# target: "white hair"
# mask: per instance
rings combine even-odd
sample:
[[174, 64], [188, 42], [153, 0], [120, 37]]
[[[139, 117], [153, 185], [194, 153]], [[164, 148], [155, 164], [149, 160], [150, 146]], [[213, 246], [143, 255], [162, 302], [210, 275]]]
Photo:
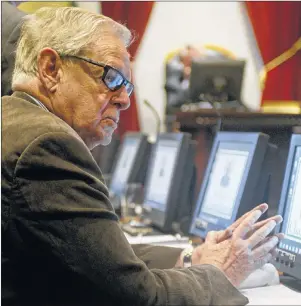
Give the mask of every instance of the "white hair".
[[116, 22], [108, 17], [87, 11], [83, 9], [75, 7], [64, 7], [58, 8], [46, 7], [37, 10], [35, 14], [25, 16], [16, 52], [15, 66], [12, 81], [12, 86], [32, 80], [37, 74], [37, 60], [39, 52], [44, 48], [48, 47], [56, 50], [59, 54], [70, 55], [79, 55], [83, 54], [93, 47], [93, 42], [102, 39], [102, 35], [108, 34], [116, 36], [128, 47], [132, 41], [132, 34], [125, 26]]

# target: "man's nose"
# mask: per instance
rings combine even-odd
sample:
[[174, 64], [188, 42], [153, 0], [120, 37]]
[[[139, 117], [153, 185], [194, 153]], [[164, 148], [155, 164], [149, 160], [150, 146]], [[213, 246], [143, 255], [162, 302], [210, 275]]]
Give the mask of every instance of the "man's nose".
[[125, 87], [123, 86], [119, 91], [119, 93], [115, 98], [113, 101], [114, 105], [116, 105], [117, 104], [119, 109], [121, 110], [125, 110], [129, 108], [130, 106], [130, 99], [127, 92]]

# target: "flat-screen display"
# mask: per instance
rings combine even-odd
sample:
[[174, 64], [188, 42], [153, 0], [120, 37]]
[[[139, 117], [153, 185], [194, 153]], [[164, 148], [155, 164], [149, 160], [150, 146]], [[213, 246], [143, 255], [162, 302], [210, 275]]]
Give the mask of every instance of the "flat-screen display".
[[123, 143], [122, 150], [116, 165], [115, 170], [113, 174], [112, 181], [110, 187], [111, 191], [112, 189], [116, 195], [124, 189], [128, 179], [136, 157], [140, 141], [138, 140], [140, 139], [130, 138], [125, 138]]
[[191, 99], [196, 102], [200, 100], [203, 95], [204, 95], [205, 100], [208, 95], [212, 95], [217, 101], [223, 101], [223, 93], [228, 95], [228, 101], [234, 101], [232, 100], [240, 101], [240, 97], [245, 65], [245, 60], [221, 59], [205, 59], [201, 58], [199, 59], [193, 60], [191, 67], [190, 82], [189, 90]]
[[152, 165], [150, 171], [151, 171], [145, 199], [145, 203], [149, 206], [156, 209], [161, 211], [165, 211], [166, 205], [171, 184], [172, 184], [173, 173], [175, 168], [176, 161], [179, 148], [179, 142], [172, 140], [163, 139], [158, 141]]
[[268, 161], [274, 156], [274, 147], [269, 145], [269, 135], [258, 133], [230, 132], [218, 132], [215, 138], [206, 170], [196, 205], [196, 207], [191, 225], [191, 233], [198, 236], [205, 238], [208, 232], [222, 230], [226, 228], [242, 215], [253, 208], [264, 200], [268, 191], [271, 165]]
[[210, 176], [201, 211], [205, 213], [213, 215], [217, 217], [229, 220], [231, 218], [233, 210], [241, 184], [244, 171], [248, 160], [249, 152], [245, 151], [230, 149], [219, 147], [217, 151]]
[[282, 230], [285, 234], [287, 239], [292, 242], [290, 248], [296, 248], [297, 252], [301, 254], [301, 148], [299, 145], [296, 149], [295, 155], [292, 167], [290, 180], [288, 188], [285, 213], [284, 214], [284, 224]]
[[246, 169], [248, 162], [251, 148], [251, 144], [242, 142], [238, 143], [232, 142], [219, 142], [209, 174], [204, 193], [200, 210], [197, 217], [214, 224], [228, 222], [232, 219], [233, 213], [237, 210], [238, 198], [246, 179]]
[[293, 277], [294, 278], [282, 279], [283, 284], [293, 289], [301, 292], [300, 282], [301, 278], [301, 135], [293, 134], [291, 140], [287, 163], [285, 175], [283, 182], [279, 212], [283, 217], [283, 223], [276, 231], [282, 232], [286, 235], [280, 242], [276, 251], [276, 255], [273, 259], [272, 263], [276, 266], [277, 270]]

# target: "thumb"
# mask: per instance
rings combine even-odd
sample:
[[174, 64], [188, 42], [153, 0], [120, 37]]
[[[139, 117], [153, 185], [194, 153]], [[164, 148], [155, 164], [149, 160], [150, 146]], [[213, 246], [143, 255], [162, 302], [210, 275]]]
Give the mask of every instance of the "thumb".
[[220, 232], [216, 231], [212, 231], [208, 232], [208, 233], [206, 237], [206, 243], [215, 244], [219, 243], [217, 242], [218, 240], [218, 233]]
[[233, 232], [232, 231], [230, 228], [228, 228], [222, 231], [218, 231], [217, 234], [217, 243], [223, 242], [224, 241], [232, 237]]
[[213, 244], [217, 244], [222, 242], [228, 239], [232, 236], [232, 230], [228, 228], [226, 230], [218, 231], [212, 231], [208, 233], [206, 238], [206, 242]]

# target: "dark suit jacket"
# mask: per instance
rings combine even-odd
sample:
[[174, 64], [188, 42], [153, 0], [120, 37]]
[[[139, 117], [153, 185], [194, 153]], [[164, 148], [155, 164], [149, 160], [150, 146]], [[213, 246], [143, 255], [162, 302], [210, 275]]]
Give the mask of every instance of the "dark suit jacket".
[[178, 56], [177, 56], [165, 65], [166, 70], [166, 81], [165, 85], [166, 97], [166, 114], [172, 113], [172, 111], [180, 107], [189, 101], [189, 88], [183, 88], [184, 67], [181, 62]]
[[221, 271], [214, 267], [207, 265], [181, 269], [173, 269], [181, 250], [177, 249], [148, 246], [135, 246], [134, 251], [127, 241], [121, 229], [109, 199], [108, 190], [103, 180], [101, 172], [87, 147], [75, 131], [58, 117], [36, 105], [30, 97], [18, 92], [9, 97], [2, 97], [2, 299], [3, 305], [9, 305], [9, 301], [19, 306], [26, 305], [198, 305], [225, 305], [246, 304], [247, 300], [234, 288]]
[[25, 14], [12, 5], [7, 2], [2, 2], [2, 7], [1, 18], [2, 16], [1, 24], [2, 22], [1, 31], [2, 48], [1, 51], [1, 96], [7, 95], [12, 93], [11, 86], [12, 74], [14, 69], [16, 45], [20, 35], [21, 22], [22, 18]]

